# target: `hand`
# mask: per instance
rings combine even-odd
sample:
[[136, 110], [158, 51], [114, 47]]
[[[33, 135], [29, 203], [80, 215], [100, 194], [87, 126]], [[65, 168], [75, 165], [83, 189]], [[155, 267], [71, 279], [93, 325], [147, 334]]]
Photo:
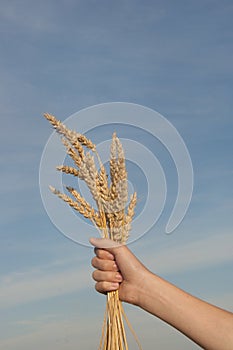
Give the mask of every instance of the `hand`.
[[140, 301], [140, 291], [143, 287], [144, 281], [150, 273], [138, 259], [133, 254], [125, 245], [117, 245], [116, 242], [106, 239], [91, 238], [90, 243], [95, 246], [95, 252], [96, 256], [92, 259], [92, 266], [96, 269], [93, 273], [93, 279], [97, 282], [95, 286], [96, 290], [101, 293], [105, 293], [119, 289], [119, 299], [132, 304], [139, 305]]
[[171, 325], [184, 334], [203, 348], [210, 350], [228, 350], [233, 349], [233, 314], [225, 310], [219, 308], [189, 294], [147, 270], [135, 256], [130, 251], [126, 246], [118, 245], [113, 241], [106, 239], [91, 239], [90, 241], [95, 247], [96, 256], [92, 260], [92, 264], [96, 269], [93, 273], [93, 277], [96, 282], [96, 290], [103, 293], [115, 290], [119, 288], [119, 296], [121, 300], [137, 305]]

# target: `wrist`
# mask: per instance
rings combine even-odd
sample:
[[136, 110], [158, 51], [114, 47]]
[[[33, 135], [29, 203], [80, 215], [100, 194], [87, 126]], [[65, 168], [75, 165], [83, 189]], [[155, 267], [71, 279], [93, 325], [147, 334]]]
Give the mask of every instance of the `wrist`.
[[134, 285], [131, 295], [131, 303], [139, 307], [144, 309], [146, 300], [151, 297], [150, 295], [151, 289], [151, 285], [153, 278], [154, 275], [148, 270], [144, 270], [143, 273], [140, 274], [141, 278]]
[[138, 296], [138, 306], [143, 309], [151, 313], [160, 318], [163, 318], [163, 314], [165, 310], [169, 310], [171, 301], [169, 297], [170, 289], [170, 284], [166, 281], [157, 275], [152, 273], [153, 272], [148, 271], [146, 276], [145, 281]]
[[[154, 283], [154, 278], [155, 276], [149, 271], [147, 271], [147, 273], [144, 279], [144, 282], [141, 287], [140, 290], [137, 291], [137, 306], [138, 306], [143, 309], [146, 309], [146, 306], [149, 299], [151, 300], [152, 296], [151, 294], [152, 292], [152, 283]], [[153, 289], [153, 293], [154, 295], [154, 291]]]
[[[147, 281], [151, 278], [149, 277], [151, 273], [147, 270], [143, 270], [139, 274], [137, 270], [137, 278], [133, 279], [133, 281], [123, 281], [122, 285], [120, 287], [120, 296], [121, 300], [130, 304], [143, 308], [143, 299], [146, 294], [147, 287], [144, 286], [147, 285]], [[140, 276], [140, 280], [139, 281], [138, 276]]]

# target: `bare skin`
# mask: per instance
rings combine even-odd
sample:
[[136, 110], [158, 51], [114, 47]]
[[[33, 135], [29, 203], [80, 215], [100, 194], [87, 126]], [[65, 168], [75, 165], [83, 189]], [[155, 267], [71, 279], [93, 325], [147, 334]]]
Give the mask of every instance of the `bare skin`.
[[96, 256], [92, 259], [92, 265], [95, 269], [93, 273], [93, 278], [96, 282], [95, 288], [98, 292], [106, 294], [108, 291], [119, 290], [119, 296], [121, 300], [137, 306], [158, 317], [178, 330], [206, 350], [233, 350], [233, 313], [227, 311], [208, 303], [193, 296], [180, 289], [148, 270], [135, 256], [126, 246], [116, 246], [111, 240], [91, 238], [90, 241], [95, 247], [95, 252]]

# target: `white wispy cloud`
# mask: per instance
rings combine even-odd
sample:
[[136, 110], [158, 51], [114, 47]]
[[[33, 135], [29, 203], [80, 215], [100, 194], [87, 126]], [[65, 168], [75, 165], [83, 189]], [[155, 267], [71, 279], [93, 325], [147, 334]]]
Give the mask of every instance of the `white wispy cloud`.
[[159, 251], [155, 244], [154, 251], [147, 252], [143, 257], [144, 261], [148, 262], [152, 270], [159, 274], [163, 274], [180, 273], [218, 265], [231, 262], [233, 261], [233, 236], [231, 232], [226, 233], [219, 233], [221, 234], [201, 238], [184, 243], [182, 244], [179, 240], [177, 243], [173, 241], [173, 245], [165, 248]]
[[[98, 344], [100, 334], [101, 320], [98, 322], [89, 319], [83, 315], [82, 320], [78, 319], [60, 320], [45, 321], [37, 326], [33, 331], [26, 332], [20, 335], [16, 335], [4, 340], [0, 340], [0, 345], [2, 349], [9, 350], [40, 350], [41, 348], [46, 349], [56, 348], [58, 350], [65, 350], [63, 349], [72, 350], [78, 347], [79, 348], [87, 349], [95, 348]], [[26, 321], [27, 324], [32, 322]]]
[[15, 273], [7, 275], [1, 278], [0, 287], [1, 291], [0, 308], [5, 308], [14, 306], [20, 304], [34, 302], [55, 296], [59, 296], [76, 291], [80, 291], [90, 286], [92, 282], [90, 274], [90, 269], [86, 266], [80, 266], [76, 269], [68, 268], [64, 270], [64, 265], [62, 271], [47, 271], [38, 272], [38, 269], [33, 269], [27, 272]]

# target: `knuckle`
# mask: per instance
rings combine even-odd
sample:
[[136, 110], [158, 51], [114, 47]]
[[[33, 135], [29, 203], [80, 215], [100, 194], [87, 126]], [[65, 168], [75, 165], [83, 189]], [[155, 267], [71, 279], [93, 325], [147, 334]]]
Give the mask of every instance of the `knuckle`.
[[97, 259], [96, 257], [93, 257], [91, 261], [91, 265], [94, 267], [96, 267], [96, 263]]
[[99, 281], [98, 280], [97, 276], [98, 270], [95, 270], [94, 272], [93, 270], [92, 277], [95, 281]]
[[95, 285], [95, 287], [96, 291], [100, 293], [105, 294], [107, 293], [107, 291], [106, 287], [105, 287], [103, 282], [97, 282]]
[[100, 249], [98, 249], [97, 254], [98, 258], [103, 259], [104, 257], [104, 251]]
[[95, 286], [95, 290], [99, 292], [100, 292], [99, 283], [96, 283]]
[[106, 293], [110, 291], [111, 290], [110, 286], [111, 286], [110, 282], [106, 281], [103, 281], [102, 284], [102, 291]]
[[95, 253], [97, 257], [101, 259], [102, 258], [104, 257], [104, 250], [99, 248], [95, 248]]
[[109, 290], [108, 286], [109, 288], [109, 283], [107, 281], [103, 281], [102, 283], [102, 287], [105, 292], [106, 292]]
[[104, 260], [103, 259], [100, 263], [100, 267], [102, 271], [107, 271], [108, 269], [108, 261]]
[[99, 249], [95, 247], [94, 250], [94, 252], [97, 256], [98, 254]]

